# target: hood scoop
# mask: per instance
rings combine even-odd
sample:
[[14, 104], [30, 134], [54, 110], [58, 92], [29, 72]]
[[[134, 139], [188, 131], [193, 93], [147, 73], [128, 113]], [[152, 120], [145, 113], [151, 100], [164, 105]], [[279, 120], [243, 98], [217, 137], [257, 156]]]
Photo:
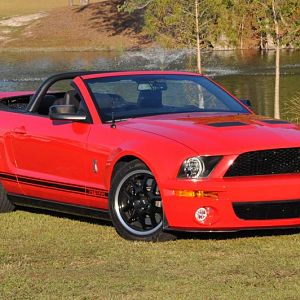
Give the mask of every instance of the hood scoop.
[[223, 122], [207, 123], [206, 125], [214, 127], [227, 127], [244, 126], [249, 125], [249, 124], [241, 122], [235, 121], [231, 121], [233, 122]]
[[277, 124], [291, 124], [290, 122], [282, 120], [270, 119], [268, 120], [261, 120], [261, 122], [274, 125]]

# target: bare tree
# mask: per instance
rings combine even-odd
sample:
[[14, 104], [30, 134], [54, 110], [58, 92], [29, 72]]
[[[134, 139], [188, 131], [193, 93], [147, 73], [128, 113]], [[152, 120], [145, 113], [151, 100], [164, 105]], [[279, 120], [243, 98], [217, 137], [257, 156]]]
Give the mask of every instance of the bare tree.
[[196, 31], [197, 49], [197, 68], [199, 73], [202, 73], [201, 60], [201, 55], [200, 38], [199, 21], [199, 1], [197, 0], [195, 0], [195, 15]]
[[274, 103], [274, 118], [280, 118], [280, 53], [281, 47], [292, 45], [299, 37], [300, 31], [300, 19], [299, 0], [284, 0], [286, 1], [278, 0], [258, 0], [263, 8], [260, 12], [260, 19], [265, 21], [261, 23], [261, 30], [262, 34], [265, 38], [272, 37], [275, 51], [276, 52], [275, 65], [275, 80]]
[[[203, 25], [203, 18], [205, 14], [207, 9], [200, 9], [200, 4], [204, 4], [203, 3], [199, 3], [200, 1], [199, 0], [195, 0], [194, 4], [194, 8], [190, 11], [186, 11], [186, 12], [189, 16], [195, 20], [195, 25], [193, 26], [195, 30], [196, 36], [195, 34], [196, 39], [197, 49], [197, 71], [202, 74], [201, 55], [201, 51], [200, 22], [202, 27], [204, 27], [211, 21], [206, 19]], [[123, 2], [123, 3], [120, 7], [120, 9], [130, 12], [130, 13], [136, 10], [141, 10], [146, 8], [156, 0], [127, 0]], [[188, 0], [187, 3], [188, 5]]]
[[278, 13], [276, 10], [274, 0], [272, 0], [272, 6], [273, 18], [275, 33], [275, 47], [276, 51], [275, 74], [275, 86], [274, 107], [274, 117], [278, 119], [280, 118], [280, 108], [279, 104], [280, 98], [279, 100], [280, 84], [280, 44], [279, 25], [277, 20], [278, 18]]

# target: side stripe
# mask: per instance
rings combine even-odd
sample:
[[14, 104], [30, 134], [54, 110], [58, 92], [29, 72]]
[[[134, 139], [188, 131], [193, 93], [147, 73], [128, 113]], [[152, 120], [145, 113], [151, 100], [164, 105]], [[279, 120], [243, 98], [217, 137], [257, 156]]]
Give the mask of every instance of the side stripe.
[[108, 198], [108, 191], [106, 190], [89, 187], [80, 186], [62, 183], [52, 181], [48, 181], [34, 178], [22, 176], [16, 176], [11, 174], [5, 173], [0, 173], [0, 179], [9, 181], [18, 182], [22, 184], [24, 184], [32, 186], [40, 187], [68, 192], [85, 195], [93, 197], [106, 198]]
[[4, 173], [0, 173], [0, 179], [1, 179], [9, 181], [17, 181], [17, 177], [14, 175]]

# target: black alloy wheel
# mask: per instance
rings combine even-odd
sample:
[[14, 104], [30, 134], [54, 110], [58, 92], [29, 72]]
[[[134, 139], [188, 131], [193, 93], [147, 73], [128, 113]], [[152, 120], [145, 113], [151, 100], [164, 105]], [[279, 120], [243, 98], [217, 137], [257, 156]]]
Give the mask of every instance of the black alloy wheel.
[[121, 168], [113, 180], [110, 196], [110, 211], [113, 223], [117, 231], [123, 238], [133, 240], [158, 241], [174, 239], [173, 235], [163, 232], [163, 212], [162, 201], [158, 185], [151, 171], [140, 161], [134, 160]]

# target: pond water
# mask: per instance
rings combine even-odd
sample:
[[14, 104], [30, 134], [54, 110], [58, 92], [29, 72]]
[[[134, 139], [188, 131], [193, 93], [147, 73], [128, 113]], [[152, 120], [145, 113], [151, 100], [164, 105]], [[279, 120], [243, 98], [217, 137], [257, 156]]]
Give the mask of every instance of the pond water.
[[[59, 72], [79, 70], [149, 70], [153, 69], [174, 70], [195, 70], [196, 62], [196, 57], [194, 52], [186, 50], [168, 51], [161, 49], [133, 52], [49, 52], [0, 52], [0, 91], [29, 90], [35, 90], [42, 81], [49, 76]], [[273, 116], [274, 80], [274, 73], [275, 51], [262, 52], [249, 50], [242, 51], [216, 51], [203, 53], [203, 63], [204, 73], [223, 85], [229, 91], [238, 97], [252, 101], [255, 112], [269, 116]], [[281, 85], [280, 96], [281, 106], [286, 105], [300, 90], [300, 50], [296, 51], [281, 51]]]

